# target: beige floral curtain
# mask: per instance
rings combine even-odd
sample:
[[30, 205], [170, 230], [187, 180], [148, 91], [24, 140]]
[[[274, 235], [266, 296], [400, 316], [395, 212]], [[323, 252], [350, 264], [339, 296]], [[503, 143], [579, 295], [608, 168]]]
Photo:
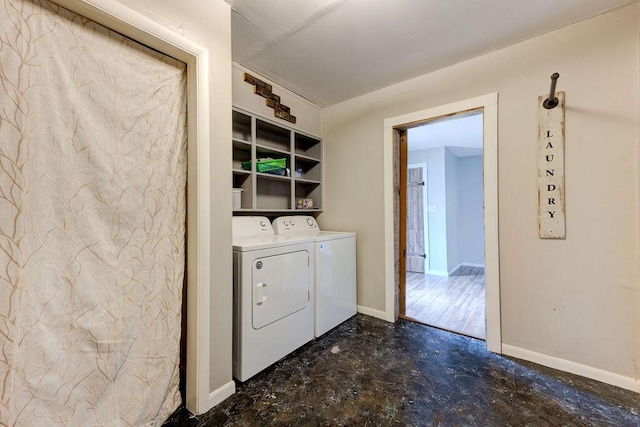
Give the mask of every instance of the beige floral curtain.
[[185, 65], [44, 0], [0, 0], [0, 249], [0, 426], [127, 426], [160, 425], [180, 404], [178, 371], [182, 288], [185, 258], [186, 114]]

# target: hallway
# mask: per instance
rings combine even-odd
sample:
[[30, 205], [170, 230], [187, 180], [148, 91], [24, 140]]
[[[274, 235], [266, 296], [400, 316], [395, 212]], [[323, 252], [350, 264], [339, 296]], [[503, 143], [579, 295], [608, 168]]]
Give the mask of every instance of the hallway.
[[564, 425], [581, 426], [617, 425], [622, 426], [640, 425], [640, 410], [636, 393], [588, 379], [523, 361], [496, 355], [487, 351], [484, 342], [411, 322], [401, 320], [394, 324], [359, 314], [319, 338], [314, 340], [238, 387], [238, 392], [207, 413], [193, 418], [184, 408], [178, 411], [165, 423], [164, 427], [247, 426], [371, 426], [484, 425], [517, 426], [529, 425], [548, 426]]

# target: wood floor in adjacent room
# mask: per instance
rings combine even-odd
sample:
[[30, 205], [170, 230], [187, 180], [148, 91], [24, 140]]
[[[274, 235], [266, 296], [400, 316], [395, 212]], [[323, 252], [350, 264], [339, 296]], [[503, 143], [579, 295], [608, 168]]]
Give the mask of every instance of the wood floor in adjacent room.
[[406, 272], [406, 305], [405, 316], [421, 323], [476, 338], [485, 339], [486, 335], [485, 326], [485, 283], [484, 268], [462, 266], [450, 276], [438, 276], [419, 273]]

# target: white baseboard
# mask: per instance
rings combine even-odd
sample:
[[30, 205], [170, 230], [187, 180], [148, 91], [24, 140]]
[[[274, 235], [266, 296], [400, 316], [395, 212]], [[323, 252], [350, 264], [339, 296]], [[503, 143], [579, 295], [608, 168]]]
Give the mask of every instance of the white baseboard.
[[629, 390], [640, 393], [640, 379], [636, 379], [589, 366], [543, 354], [509, 345], [502, 344], [502, 354], [536, 363], [548, 367], [560, 370], [592, 379]]
[[363, 314], [380, 319], [385, 320], [387, 320], [385, 312], [367, 307], [359, 305], [357, 305], [357, 312]]
[[227, 398], [234, 394], [236, 390], [235, 386], [235, 382], [232, 380], [225, 384], [221, 387], [215, 390], [209, 394], [208, 405], [210, 409], [216, 406]]
[[449, 271], [447, 275], [450, 276], [454, 273], [460, 268], [464, 266], [469, 267], [476, 267], [483, 268], [485, 267], [484, 263], [479, 263], [481, 264], [475, 263], [461, 262], [452, 269]]
[[457, 270], [464, 265], [462, 263], [458, 263], [455, 267], [449, 270], [446, 275], [449, 276], [450, 276]]
[[471, 263], [463, 262], [462, 261], [461, 266], [474, 267], [481, 268], [485, 268], [485, 264], [483, 263]]

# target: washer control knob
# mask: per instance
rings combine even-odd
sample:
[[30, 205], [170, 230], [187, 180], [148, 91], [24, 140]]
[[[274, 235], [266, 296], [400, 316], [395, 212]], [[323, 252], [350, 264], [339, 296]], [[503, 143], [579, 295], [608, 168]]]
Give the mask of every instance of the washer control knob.
[[311, 218], [307, 218], [307, 223], [309, 226], [313, 226], [313, 220]]

